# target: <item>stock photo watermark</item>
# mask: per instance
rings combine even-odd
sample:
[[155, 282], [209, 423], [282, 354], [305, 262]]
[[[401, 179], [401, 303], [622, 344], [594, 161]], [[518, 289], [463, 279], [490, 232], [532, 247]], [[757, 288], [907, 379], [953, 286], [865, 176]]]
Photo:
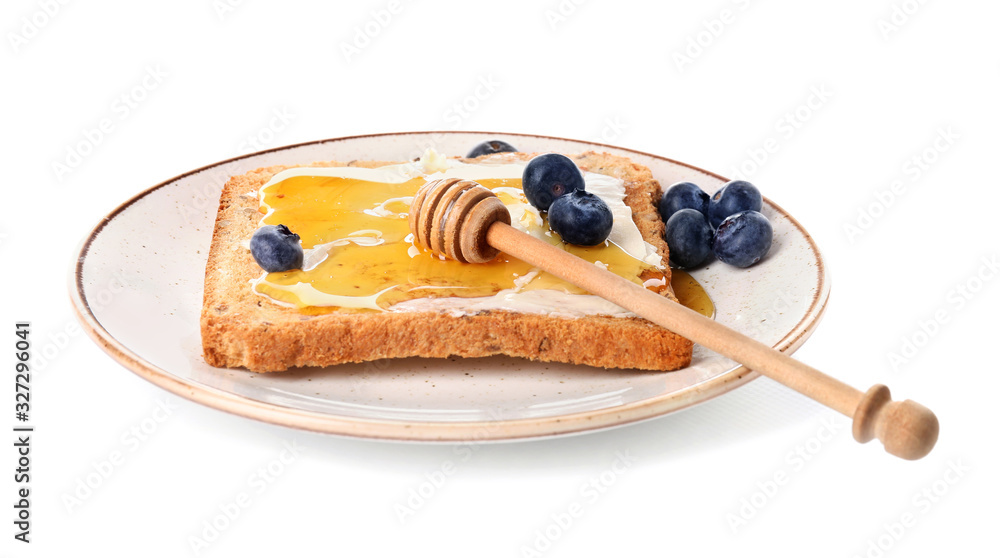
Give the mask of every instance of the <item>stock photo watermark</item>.
[[195, 556], [199, 556], [214, 543], [254, 504], [254, 498], [262, 495], [286, 472], [288, 467], [296, 462], [306, 448], [296, 441], [296, 440], [282, 442], [282, 447], [277, 456], [269, 460], [255, 470], [248, 476], [244, 487], [232, 497], [217, 505], [208, 519], [203, 520], [197, 529], [197, 533], [188, 536], [187, 540], [191, 553]]
[[688, 35], [683, 45], [677, 48], [672, 52], [671, 57], [678, 71], [682, 73], [699, 58], [704, 55], [727, 30], [740, 19], [740, 14], [745, 12], [750, 6], [750, 0], [733, 0], [714, 15], [702, 20], [700, 29]]
[[340, 49], [345, 61], [349, 64], [366, 49], [370, 46], [403, 10], [403, 3], [399, 0], [390, 0], [384, 7], [370, 12], [369, 17], [364, 23], [355, 26], [353, 37], [349, 40], [341, 41]]
[[[46, 370], [67, 349], [83, 334], [83, 330], [76, 319], [70, 318], [63, 321], [62, 327], [55, 330], [47, 332], [45, 341], [40, 341], [38, 348], [32, 355], [30, 366], [33, 371], [38, 372]], [[103, 287], [88, 295], [88, 304], [93, 311], [98, 312], [112, 304], [118, 294], [128, 288], [128, 282], [121, 272], [116, 270]]]
[[598, 133], [592, 137], [594, 142], [610, 144], [615, 142], [628, 130], [628, 126], [622, 122], [621, 118], [617, 116], [604, 118], [602, 127]]
[[984, 256], [980, 259], [978, 268], [964, 280], [957, 283], [945, 293], [944, 300], [927, 319], [918, 319], [913, 328], [899, 338], [897, 349], [887, 353], [888, 363], [893, 372], [897, 372], [914, 360], [921, 350], [929, 344], [945, 327], [951, 323], [957, 313], [969, 306], [971, 302], [1000, 272], [1000, 260], [995, 252], [989, 256]]
[[764, 331], [771, 328], [771, 324], [796, 305], [797, 301], [790, 294], [783, 290], [779, 289], [775, 294], [774, 298], [768, 308], [761, 313], [759, 320], [752, 323], [747, 324], [744, 333], [749, 337], [756, 339], [760, 339], [763, 335]]
[[295, 120], [296, 116], [284, 105], [279, 108], [272, 109], [266, 124], [247, 136], [238, 146], [237, 151], [241, 154], [246, 154], [262, 150], [272, 145], [280, 133], [286, 130], [291, 123]]
[[530, 544], [522, 544], [519, 549], [519, 554], [524, 558], [537, 558], [542, 556], [578, 522], [618, 481], [639, 460], [628, 451], [615, 451], [615, 457], [609, 467], [598, 474], [591, 477], [577, 489], [577, 497], [568, 503], [562, 510], [552, 513], [545, 524], [533, 531]]
[[134, 85], [118, 94], [110, 105], [108, 115], [99, 118], [95, 125], [83, 127], [76, 140], [65, 147], [65, 154], [51, 162], [51, 169], [58, 182], [62, 182], [66, 176], [78, 169], [117, 129], [120, 124], [128, 119], [148, 98], [152, 92], [161, 87], [168, 74], [158, 65], [148, 65], [143, 75]]
[[45, 370], [51, 362], [57, 359], [60, 354], [71, 345], [72, 342], [82, 334], [82, 329], [76, 320], [70, 319], [65, 322], [63, 328], [47, 334], [47, 340], [33, 356], [31, 364], [32, 369], [37, 372]]
[[548, 23], [551, 30], [555, 31], [561, 25], [567, 21], [577, 13], [578, 8], [587, 2], [587, 0], [560, 0], [558, 3], [552, 6], [544, 12], [545, 19]]
[[922, 518], [931, 512], [963, 479], [973, 469], [960, 459], [951, 459], [946, 463], [944, 471], [935, 479], [922, 487], [912, 495], [909, 506], [892, 519], [883, 523], [880, 531], [865, 542], [863, 550], [852, 555], [852, 558], [882, 558], [906, 537], [905, 536], [920, 524]]
[[470, 461], [479, 451], [483, 445], [483, 441], [490, 438], [492, 434], [499, 430], [504, 418], [499, 411], [491, 409], [489, 413], [489, 420], [480, 428], [473, 433], [469, 440], [453, 446], [452, 451], [455, 459], [446, 459], [435, 469], [424, 474], [422, 480], [408, 490], [405, 497], [393, 504], [393, 510], [400, 524], [404, 524], [410, 519], [443, 489], [448, 480], [458, 472], [460, 464]]
[[212, 7], [216, 14], [219, 21], [223, 21], [227, 17], [234, 12], [245, 3], [245, 0], [213, 0]]
[[901, 2], [893, 3], [887, 15], [877, 21], [877, 26], [883, 40], [887, 42], [906, 25], [910, 22], [910, 18], [916, 15], [919, 10], [927, 3], [927, 0], [904, 0]]
[[875, 225], [901, 197], [908, 193], [909, 188], [918, 183], [925, 174], [940, 161], [943, 155], [951, 150], [960, 136], [949, 126], [937, 130], [934, 138], [924, 147], [911, 154], [901, 166], [900, 171], [903, 177], [894, 179], [885, 188], [873, 190], [874, 200], [858, 208], [856, 218], [843, 224], [843, 229], [850, 244], [853, 244]]
[[142, 447], [159, 431], [161, 427], [179, 408], [168, 399], [156, 401], [151, 411], [144, 417], [122, 432], [118, 439], [118, 444], [104, 457], [95, 461], [91, 461], [89, 470], [75, 479], [74, 487], [63, 492], [61, 497], [66, 513], [73, 514], [91, 498], [128, 462], [129, 458]]
[[[179, 205], [178, 210], [182, 217], [190, 224], [203, 223], [207, 226], [212, 226], [209, 219], [213, 219], [223, 187], [235, 173], [235, 165], [228, 164], [213, 168], [206, 171], [198, 189], [194, 193], [189, 202]], [[242, 195], [257, 197], [257, 191], [243, 193]]]
[[412, 517], [431, 499], [443, 488], [448, 479], [457, 472], [457, 464], [451, 460], [445, 460], [438, 468], [424, 475], [424, 480], [408, 490], [405, 500], [396, 503], [393, 507], [398, 520], [402, 524]]
[[8, 43], [14, 54], [18, 53], [48, 27], [62, 12], [64, 7], [69, 4], [70, 0], [38, 0], [36, 3], [37, 9], [19, 19], [14, 30], [8, 32], [7, 37]]
[[[503, 84], [494, 78], [493, 74], [479, 75], [474, 84], [465, 95], [456, 98], [442, 113], [442, 119], [453, 130], [459, 129], [492, 98]], [[447, 134], [432, 134], [419, 136], [407, 158], [411, 160], [421, 156], [427, 149], [440, 150], [440, 145], [446, 140]]]
[[810, 436], [796, 445], [785, 454], [782, 466], [776, 468], [770, 476], [757, 482], [749, 495], [741, 497], [733, 511], [726, 513], [725, 520], [733, 535], [737, 534], [761, 513], [768, 505], [772, 503], [797, 474], [801, 472], [813, 459], [817, 457], [832, 440], [845, 429], [849, 429], [849, 423], [840, 416], [829, 415], [821, 419], [819, 428]]
[[452, 124], [454, 128], [458, 128], [474, 113], [479, 110], [481, 104], [491, 98], [501, 84], [495, 80], [492, 74], [484, 76], [479, 76], [477, 83], [470, 93], [455, 102], [447, 109], [443, 112], [443, 118], [446, 123]]
[[775, 134], [764, 139], [758, 146], [750, 147], [745, 150], [746, 157], [735, 165], [730, 172], [730, 178], [748, 181], [764, 167], [780, 150], [783, 146], [788, 144], [799, 131], [821, 111], [834, 96], [834, 92], [826, 85], [821, 84], [810, 87], [802, 102], [782, 114], [775, 122], [773, 126]]

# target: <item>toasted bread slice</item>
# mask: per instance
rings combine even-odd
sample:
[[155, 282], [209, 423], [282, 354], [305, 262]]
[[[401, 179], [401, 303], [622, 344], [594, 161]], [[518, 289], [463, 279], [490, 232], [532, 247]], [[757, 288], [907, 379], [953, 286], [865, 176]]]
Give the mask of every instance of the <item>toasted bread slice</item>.
[[[262, 273], [246, 247], [261, 218], [255, 192], [275, 174], [289, 167], [275, 165], [230, 178], [222, 193], [206, 270], [201, 329], [204, 357], [208, 364], [220, 367], [243, 367], [256, 372], [282, 371], [291, 367], [322, 366], [400, 357], [479, 357], [503, 355], [608, 368], [629, 368], [651, 370], [673, 370], [689, 365], [693, 347], [689, 340], [639, 317], [586, 316], [574, 318], [496, 310], [458, 316], [445, 312], [336, 312], [308, 316], [294, 308], [277, 305], [251, 291], [250, 282]], [[634, 222], [645, 240], [656, 247], [665, 268], [669, 250], [662, 238], [664, 226], [654, 202], [661, 194], [660, 186], [648, 169], [625, 158], [603, 153], [588, 152], [572, 157], [582, 170], [614, 176], [624, 181], [626, 192], [625, 203], [632, 208]], [[317, 163], [310, 166], [354, 166], [372, 168], [394, 163], [371, 161]], [[530, 159], [532, 154], [510, 153], [485, 157], [492, 162]], [[667, 287], [660, 289], [663, 295], [672, 298], [667, 267]]]

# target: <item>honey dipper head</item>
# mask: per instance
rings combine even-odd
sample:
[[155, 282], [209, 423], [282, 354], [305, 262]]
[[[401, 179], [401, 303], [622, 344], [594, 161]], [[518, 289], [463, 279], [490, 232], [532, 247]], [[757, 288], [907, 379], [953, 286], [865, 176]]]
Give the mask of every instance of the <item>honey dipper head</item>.
[[430, 181], [420, 188], [414, 197], [409, 214], [409, 226], [416, 243], [446, 257], [465, 263], [483, 263], [493, 260], [500, 252], [487, 243], [486, 232], [493, 223], [499, 221], [509, 225], [511, 221], [509, 211], [492, 191], [473, 181], [452, 178]]

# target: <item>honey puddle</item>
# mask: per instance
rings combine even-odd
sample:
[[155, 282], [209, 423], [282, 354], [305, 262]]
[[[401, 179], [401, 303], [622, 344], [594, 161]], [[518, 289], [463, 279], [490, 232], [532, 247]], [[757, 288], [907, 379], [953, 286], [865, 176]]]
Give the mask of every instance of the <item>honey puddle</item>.
[[685, 271], [676, 269], [671, 269], [671, 285], [680, 303], [685, 306], [707, 317], [713, 318], [715, 314], [715, 309], [714, 304], [708, 294], [695, 278]]

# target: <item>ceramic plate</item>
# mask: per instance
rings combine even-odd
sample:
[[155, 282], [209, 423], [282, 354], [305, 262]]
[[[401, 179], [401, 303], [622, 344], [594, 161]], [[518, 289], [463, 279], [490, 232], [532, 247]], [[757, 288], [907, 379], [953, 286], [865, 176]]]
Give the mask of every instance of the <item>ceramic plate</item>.
[[[608, 370], [499, 357], [476, 359], [401, 359], [263, 375], [209, 367], [201, 357], [199, 327], [203, 277], [220, 191], [228, 177], [264, 166], [331, 160], [407, 160], [420, 155], [426, 146], [448, 155], [460, 155], [483, 139], [503, 139], [525, 151], [577, 152], [594, 149], [626, 156], [650, 168], [663, 187], [679, 181], [693, 181], [710, 193], [726, 181], [721, 176], [663, 157], [596, 143], [540, 136], [473, 132], [419, 132], [348, 137], [300, 144], [239, 157], [198, 169], [145, 190], [107, 215], [84, 240], [71, 272], [71, 295], [76, 312], [91, 337], [117, 361], [140, 376], [177, 395], [238, 415], [295, 428], [369, 438], [452, 441], [531, 438], [600, 429], [662, 415], [706, 400], [746, 383], [757, 374], [696, 345], [692, 365], [674, 372]], [[767, 258], [745, 271], [715, 262], [693, 273], [717, 304], [716, 320], [789, 354], [799, 347], [816, 327], [828, 299], [829, 283], [818, 248], [800, 223], [767, 199], [762, 210], [774, 227], [774, 243]]]

